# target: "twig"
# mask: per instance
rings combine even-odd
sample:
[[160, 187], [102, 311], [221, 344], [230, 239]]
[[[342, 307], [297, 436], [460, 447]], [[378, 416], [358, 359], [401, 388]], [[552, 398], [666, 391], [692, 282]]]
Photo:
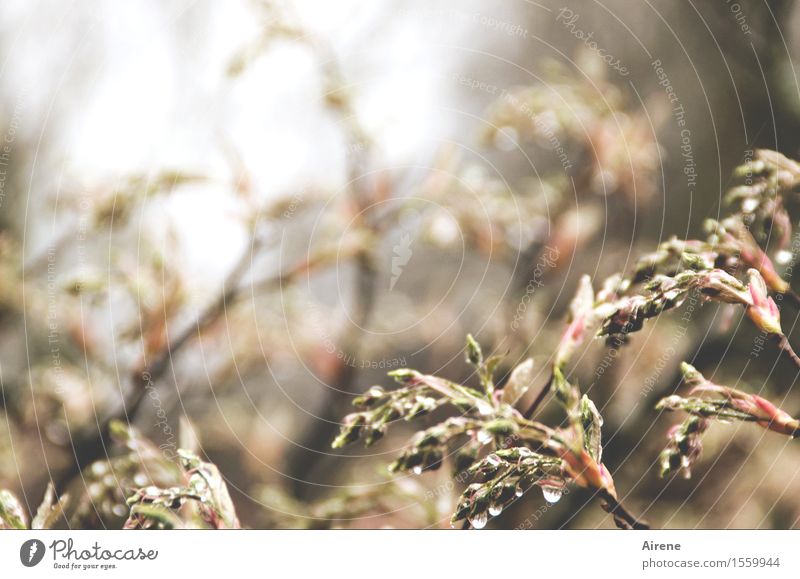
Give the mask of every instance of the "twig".
[[254, 230], [249, 245], [224, 281], [222, 291], [218, 298], [206, 307], [193, 324], [189, 325], [166, 344], [150, 363], [144, 361], [131, 375], [132, 390], [127, 400], [123, 399], [121, 408], [101, 423], [97, 421], [93, 427], [77, 435], [72, 441], [74, 461], [53, 477], [57, 488], [61, 489], [87, 465], [103, 456], [106, 452], [106, 444], [108, 440], [108, 425], [113, 419], [131, 421], [139, 409], [149, 386], [160, 380], [171, 365], [173, 357], [194, 338], [199, 336], [225, 312], [229, 302], [235, 300], [242, 287], [240, 283], [241, 279], [249, 270], [253, 255], [261, 244]]
[[787, 298], [797, 307], [800, 307], [800, 297], [797, 293], [790, 289], [785, 292], [780, 294]]
[[536, 398], [528, 408], [523, 414], [523, 418], [530, 419], [543, 401], [550, 390], [552, 385], [553, 379], [553, 375], [551, 374], [548, 380], [539, 393]]
[[774, 334], [778, 347], [780, 351], [787, 354], [798, 368], [800, 368], [800, 358], [797, 354], [793, 349], [786, 336], [782, 334]]
[[322, 462], [319, 447], [327, 449], [334, 434], [339, 427], [340, 406], [337, 402], [341, 394], [350, 391], [358, 374], [356, 365], [345, 361], [358, 356], [363, 335], [363, 329], [369, 322], [374, 308], [376, 279], [375, 270], [367, 253], [358, 258], [356, 303], [359, 309], [353, 317], [353, 324], [343, 337], [341, 349], [345, 355], [340, 363], [336, 377], [326, 390], [322, 406], [323, 412], [308, 428], [304, 437], [287, 457], [287, 472], [292, 481], [293, 493], [297, 498], [304, 498], [310, 489], [307, 478], [314, 468], [318, 468]]
[[618, 527], [624, 529], [634, 529], [641, 530], [650, 528], [649, 524], [641, 520], [627, 510], [616, 497], [606, 490], [602, 489], [597, 493], [604, 502], [603, 509], [614, 517], [615, 522]]

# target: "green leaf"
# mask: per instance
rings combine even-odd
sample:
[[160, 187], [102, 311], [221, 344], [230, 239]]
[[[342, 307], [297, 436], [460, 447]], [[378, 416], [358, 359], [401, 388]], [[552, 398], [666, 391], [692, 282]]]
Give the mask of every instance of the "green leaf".
[[43, 501], [38, 508], [35, 516], [30, 527], [35, 530], [53, 528], [63, 514], [68, 499], [68, 495], [63, 495], [56, 500], [55, 488], [51, 481], [47, 487]]
[[534, 362], [532, 358], [529, 358], [515, 367], [503, 389], [502, 401], [511, 405], [513, 405], [521, 399], [533, 385], [534, 375]]
[[581, 415], [584, 434], [584, 446], [592, 458], [599, 463], [602, 456], [602, 433], [603, 419], [592, 400], [583, 394], [581, 401]]
[[0, 529], [27, 529], [27, 518], [21, 504], [14, 494], [4, 489], [0, 491]]
[[466, 361], [477, 367], [483, 363], [483, 354], [480, 346], [471, 334], [467, 334], [466, 351]]

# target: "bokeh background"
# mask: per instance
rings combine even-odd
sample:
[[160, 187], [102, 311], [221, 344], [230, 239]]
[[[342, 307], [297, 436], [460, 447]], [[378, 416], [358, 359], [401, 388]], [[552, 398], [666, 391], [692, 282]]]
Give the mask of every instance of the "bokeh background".
[[[15, 491], [34, 512], [50, 479], [85, 505], [65, 518], [62, 526], [119, 528], [126, 513], [103, 508], [96, 482], [81, 469], [116, 452], [105, 431], [111, 417], [126, 419], [165, 451], [189, 446], [220, 467], [245, 527], [359, 527], [446, 528], [461, 488], [445, 469], [420, 476], [390, 476], [385, 468], [419, 425], [399, 424], [378, 446], [333, 451], [329, 446], [353, 397], [374, 384], [390, 385], [386, 372], [404, 366], [464, 382], [475, 381], [463, 357], [465, 335], [472, 332], [488, 351], [507, 353], [500, 375], [530, 355], [543, 381], [579, 276], [588, 272], [596, 284], [671, 236], [698, 236], [704, 218], [719, 216], [732, 171], [757, 146], [800, 155], [800, 12], [792, 2], [544, 1], [207, 1], [168, 0], [127, 3], [4, 0], [0, 9], [0, 487]], [[716, 381], [766, 394], [791, 413], [800, 411], [795, 368], [768, 348], [754, 354], [755, 331], [738, 324], [739, 314], [710, 304], [694, 316], [684, 337], [680, 312], [652, 321], [605, 365], [603, 343], [592, 345], [572, 374], [605, 416], [605, 460], [628, 507], [661, 528], [788, 528], [800, 525], [800, 450], [793, 441], [744, 425], [716, 426], [705, 438], [705, 454], [691, 480], [660, 480], [656, 460], [672, 418], [656, 413], [654, 403], [679, 385], [678, 362], [688, 360]], [[614, 523], [577, 489], [552, 506], [530, 492], [489, 525], [498, 528], [608, 528]], [[113, 495], [128, 484], [112, 470], [103, 487]], [[787, 305], [783, 327], [793, 329], [798, 313]]]

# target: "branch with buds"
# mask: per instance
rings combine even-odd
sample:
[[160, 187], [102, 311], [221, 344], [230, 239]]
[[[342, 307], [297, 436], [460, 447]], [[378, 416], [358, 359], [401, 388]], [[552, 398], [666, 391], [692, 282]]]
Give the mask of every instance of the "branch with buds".
[[126, 500], [130, 510], [130, 515], [124, 526], [125, 529], [156, 528], [181, 528], [185, 526], [177, 511], [190, 505], [196, 508], [200, 519], [209, 527], [214, 529], [239, 528], [239, 522], [226, 485], [217, 467], [210, 463], [204, 462], [191, 452], [182, 449], [177, 451], [187, 480], [185, 485], [163, 489], [153, 486], [138, 489]]
[[664, 476], [680, 470], [685, 478], [690, 478], [692, 465], [699, 459], [702, 451], [701, 436], [710, 426], [712, 421], [725, 422], [738, 421], [753, 422], [766, 429], [793, 437], [800, 436], [800, 421], [760, 396], [716, 384], [708, 380], [692, 366], [684, 362], [681, 366], [684, 382], [691, 387], [688, 398], [674, 395], [661, 399], [655, 408], [659, 410], [682, 411], [690, 415], [683, 423], [672, 427], [668, 433], [669, 443], [660, 456], [661, 475]]
[[[482, 389], [478, 390], [406, 369], [393, 373], [403, 387], [389, 394], [377, 387], [354, 402], [364, 410], [347, 416], [334, 448], [363, 437], [368, 445], [381, 437], [390, 422], [402, 417], [407, 420], [444, 405], [456, 407], [462, 414], [419, 433], [390, 470], [420, 472], [439, 468], [451, 448], [463, 443], [455, 455], [457, 467], [482, 480], [469, 486], [460, 500], [452, 522], [464, 519], [478, 529], [532, 485], [543, 487], [546, 496], [557, 497], [568, 482], [595, 491], [620, 527], [646, 527], [620, 505], [611, 475], [601, 462], [601, 418], [593, 403], [568, 381], [568, 365], [588, 336], [622, 338], [641, 329], [646, 320], [682, 305], [692, 292], [702, 300], [742, 306], [753, 324], [772, 338], [799, 368], [800, 362], [781, 327], [779, 309], [769, 292], [795, 296], [757, 240], [767, 225], [766, 211], [773, 210], [784, 233], [789, 225], [782, 199], [800, 183], [800, 166], [776, 153], [758, 150], [755, 162], [744, 165], [750, 182], [730, 192], [728, 202], [738, 206], [738, 212], [720, 222], [707, 221], [708, 240], [680, 241], [674, 238], [660, 245], [656, 252], [640, 260], [631, 279], [619, 274], [609, 277], [595, 295], [589, 276], [583, 276], [570, 306], [567, 324], [554, 354], [548, 381], [524, 413], [512, 407], [532, 384], [532, 360], [515, 367], [505, 389], [497, 389], [492, 375], [498, 358], [484, 359], [479, 345], [470, 336], [467, 341], [467, 360], [476, 367]], [[685, 410], [691, 417], [670, 430], [668, 446], [661, 455], [662, 474], [680, 470], [688, 477], [702, 450], [701, 437], [713, 419], [751, 421], [769, 429], [796, 437], [799, 423], [763, 398], [709, 383], [689, 365], [683, 365], [685, 379], [693, 388], [691, 398], [672, 396], [660, 401], [658, 409]], [[550, 392], [565, 410], [569, 426], [553, 429], [531, 419]], [[746, 282], [735, 277], [746, 266]]]
[[564, 374], [567, 365], [578, 348], [590, 335], [624, 337], [642, 328], [646, 320], [682, 305], [692, 291], [696, 290], [703, 301], [713, 301], [744, 306], [747, 315], [754, 325], [774, 338], [779, 348], [800, 368], [800, 360], [782, 330], [780, 322], [780, 312], [773, 298], [769, 296], [766, 282], [758, 270], [750, 268], [747, 273], [748, 285], [721, 269], [686, 269], [671, 276], [658, 274], [643, 286], [639, 293], [621, 296], [633, 283], [618, 276], [609, 277], [595, 298], [588, 275], [584, 276], [570, 306], [569, 320], [555, 353], [551, 378], [525, 413], [525, 417], [531, 417], [552, 387], [556, 377]]
[[553, 378], [553, 388], [568, 417], [568, 426], [561, 428], [553, 428], [525, 417], [513, 405], [532, 384], [532, 360], [527, 360], [515, 368], [506, 384], [499, 388], [494, 381], [494, 370], [501, 359], [496, 356], [485, 358], [478, 344], [470, 335], [467, 340], [466, 358], [476, 369], [480, 384], [478, 389], [407, 369], [390, 373], [402, 387], [390, 392], [376, 385], [353, 403], [362, 410], [345, 417], [339, 436], [332, 442], [335, 449], [362, 438], [368, 446], [381, 438], [392, 421], [415, 419], [439, 407], [450, 406], [460, 413], [416, 434], [397, 460], [390, 465], [390, 472], [410, 472], [417, 474], [440, 468], [446, 457], [452, 456], [454, 474], [465, 473], [476, 480], [462, 495], [452, 519], [453, 525], [465, 519], [473, 528], [483, 528], [491, 516], [497, 516], [510, 504], [534, 486], [541, 488], [546, 500], [556, 502], [569, 483], [593, 491], [604, 500], [604, 508], [611, 513], [621, 528], [645, 527], [619, 503], [613, 479], [601, 461], [602, 448], [601, 439], [602, 418], [593, 403], [566, 380], [560, 372]]

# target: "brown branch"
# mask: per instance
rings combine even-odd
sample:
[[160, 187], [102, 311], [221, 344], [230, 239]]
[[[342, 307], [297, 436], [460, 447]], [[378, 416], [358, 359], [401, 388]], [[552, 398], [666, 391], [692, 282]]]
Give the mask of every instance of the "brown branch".
[[109, 441], [108, 426], [112, 420], [125, 420], [130, 422], [139, 410], [147, 392], [147, 388], [161, 379], [172, 364], [173, 357], [196, 337], [198, 337], [224, 314], [229, 303], [235, 300], [241, 290], [241, 278], [249, 271], [252, 257], [260, 246], [257, 235], [253, 232], [250, 243], [224, 281], [222, 291], [217, 299], [210, 303], [197, 318], [195, 322], [181, 331], [172, 339], [168, 340], [166, 346], [158, 352], [150, 363], [144, 361], [130, 375], [131, 389], [127, 399], [123, 398], [121, 407], [103, 421], [96, 421], [94, 426], [84, 430], [71, 439], [74, 461], [52, 476], [60, 490], [89, 464], [107, 454], [107, 445]]
[[800, 307], [800, 297], [797, 293], [790, 289], [780, 295], [784, 296], [797, 307]]
[[600, 497], [604, 502], [603, 509], [614, 517], [614, 521], [618, 528], [625, 529], [632, 529], [641, 530], [650, 528], [649, 524], [638, 518], [625, 508], [618, 499], [605, 489], [598, 491]]
[[530, 419], [541, 404], [545, 398], [548, 393], [550, 392], [553, 380], [553, 374], [551, 374], [546, 383], [542, 388], [535, 399], [528, 408], [523, 414], [524, 419]]
[[782, 352], [788, 355], [794, 364], [800, 369], [800, 358], [797, 354], [793, 349], [786, 336], [782, 334], [773, 334], [777, 342], [778, 349]]
[[286, 471], [291, 481], [293, 494], [298, 498], [305, 498], [314, 486], [307, 480], [313, 472], [322, 468], [323, 459], [329, 451], [330, 443], [340, 425], [342, 394], [351, 391], [358, 375], [358, 370], [355, 363], [347, 363], [358, 357], [363, 337], [363, 328], [368, 324], [373, 312], [376, 295], [376, 273], [368, 253], [363, 253], [357, 260], [357, 290], [355, 294], [357, 310], [353, 317], [353, 323], [343, 336], [340, 350], [344, 353], [335, 377], [324, 393], [324, 399], [321, 405], [322, 413], [305, 431], [305, 435], [288, 454]]

